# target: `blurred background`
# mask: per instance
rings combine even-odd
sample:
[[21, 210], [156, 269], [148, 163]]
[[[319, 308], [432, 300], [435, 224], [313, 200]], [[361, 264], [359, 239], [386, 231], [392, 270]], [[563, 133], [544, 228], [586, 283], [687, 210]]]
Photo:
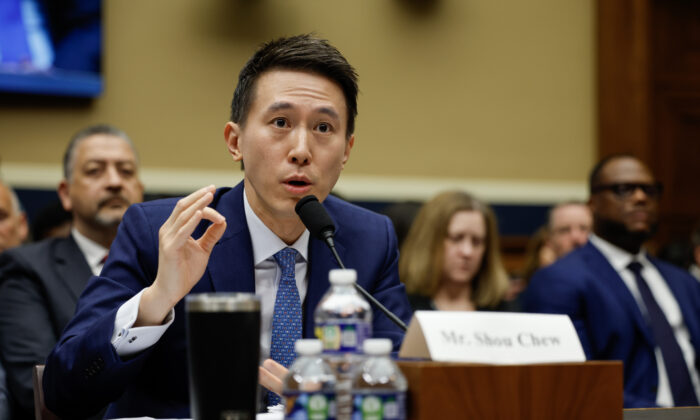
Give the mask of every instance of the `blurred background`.
[[[662, 224], [656, 243], [663, 244], [686, 235], [700, 212], [700, 3], [677, 0], [558, 1], [454, 0], [231, 0], [65, 1], [62, 9], [83, 12], [67, 17], [84, 25], [88, 14], [94, 23], [97, 4], [99, 64], [88, 78], [93, 84], [77, 93], [48, 91], [43, 94], [0, 93], [0, 176], [15, 188], [30, 217], [52, 198], [61, 176], [60, 159], [71, 134], [90, 123], [106, 122], [122, 128], [132, 137], [140, 153], [143, 180], [149, 197], [185, 194], [205, 184], [235, 185], [243, 176], [226, 151], [222, 133], [239, 69], [260, 43], [279, 36], [311, 32], [330, 40], [358, 70], [360, 77], [359, 111], [354, 151], [335, 190], [347, 199], [378, 211], [395, 202], [425, 200], [443, 189], [465, 189], [493, 205], [498, 216], [507, 266], [520, 265], [528, 236], [545, 222], [548, 206], [559, 201], [587, 198], [586, 176], [598, 158], [614, 152], [631, 152], [647, 162], [666, 187], [662, 203]], [[53, 15], [45, 16], [48, 37], [54, 34]], [[45, 68], [22, 72], [56, 75]]]

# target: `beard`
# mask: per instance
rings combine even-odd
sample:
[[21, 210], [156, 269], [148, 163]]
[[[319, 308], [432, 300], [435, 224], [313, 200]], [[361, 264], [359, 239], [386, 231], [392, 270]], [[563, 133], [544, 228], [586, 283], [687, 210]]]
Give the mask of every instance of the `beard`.
[[[99, 226], [106, 228], [116, 228], [120, 223], [126, 210], [131, 203], [124, 196], [118, 195], [119, 196], [114, 196], [101, 200], [98, 204], [98, 210], [94, 218], [95, 223]], [[119, 201], [122, 206], [123, 207], [118, 209], [113, 207], [115, 199]]]
[[638, 252], [642, 244], [653, 236], [656, 231], [658, 226], [658, 222], [650, 223], [648, 230], [632, 231], [623, 223], [618, 221], [597, 217], [595, 221], [595, 233], [602, 238], [624, 249], [633, 253]]

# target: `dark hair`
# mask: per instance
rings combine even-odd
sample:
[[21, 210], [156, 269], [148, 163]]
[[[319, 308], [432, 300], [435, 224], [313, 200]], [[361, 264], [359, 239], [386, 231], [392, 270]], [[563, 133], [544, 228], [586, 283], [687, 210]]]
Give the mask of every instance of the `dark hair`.
[[589, 178], [589, 193], [593, 194], [593, 189], [600, 184], [600, 175], [605, 166], [610, 162], [614, 160], [622, 158], [626, 158], [637, 159], [637, 157], [627, 153], [618, 153], [609, 155], [600, 160], [593, 168], [590, 173]]
[[248, 61], [240, 72], [237, 85], [231, 104], [231, 121], [240, 125], [244, 124], [253, 100], [255, 84], [260, 75], [267, 71], [274, 69], [283, 69], [307, 71], [320, 74], [337, 83], [341, 88], [344, 94], [348, 115], [346, 134], [348, 138], [354, 131], [354, 123], [357, 112], [357, 73], [339, 51], [326, 40], [318, 38], [311, 34], [305, 34], [284, 38], [280, 38], [263, 44]]
[[138, 160], [138, 156], [132, 141], [125, 132], [113, 126], [106, 124], [95, 124], [87, 127], [77, 132], [70, 140], [63, 157], [63, 170], [65, 179], [69, 180], [72, 175], [75, 156], [75, 151], [78, 145], [85, 139], [94, 135], [110, 135], [119, 137], [126, 141], [132, 149], [137, 160]]

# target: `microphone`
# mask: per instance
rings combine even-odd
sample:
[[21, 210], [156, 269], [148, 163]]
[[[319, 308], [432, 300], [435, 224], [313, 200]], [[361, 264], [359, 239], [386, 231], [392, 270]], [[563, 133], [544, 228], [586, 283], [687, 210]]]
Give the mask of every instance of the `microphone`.
[[[302, 222], [313, 236], [327, 244], [337, 262], [342, 269], [346, 268], [336, 250], [333, 238], [335, 230], [335, 226], [332, 220], [323, 206], [314, 195], [308, 195], [299, 200], [295, 206], [295, 210]], [[407, 330], [406, 324], [371, 295], [362, 287], [356, 281], [354, 285], [358, 292], [362, 295], [382, 312], [404, 332]]]

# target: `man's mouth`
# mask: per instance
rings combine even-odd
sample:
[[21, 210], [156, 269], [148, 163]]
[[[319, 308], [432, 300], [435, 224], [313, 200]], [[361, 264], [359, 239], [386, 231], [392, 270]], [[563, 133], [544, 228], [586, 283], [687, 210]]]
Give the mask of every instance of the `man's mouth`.
[[293, 176], [286, 179], [283, 183], [287, 191], [291, 193], [296, 195], [301, 194], [308, 194], [311, 188], [312, 184], [309, 179], [304, 176]]
[[98, 203], [100, 208], [107, 207], [121, 207], [128, 206], [130, 205], [129, 201], [124, 198], [124, 197], [119, 196], [117, 197], [112, 197], [102, 200]]

